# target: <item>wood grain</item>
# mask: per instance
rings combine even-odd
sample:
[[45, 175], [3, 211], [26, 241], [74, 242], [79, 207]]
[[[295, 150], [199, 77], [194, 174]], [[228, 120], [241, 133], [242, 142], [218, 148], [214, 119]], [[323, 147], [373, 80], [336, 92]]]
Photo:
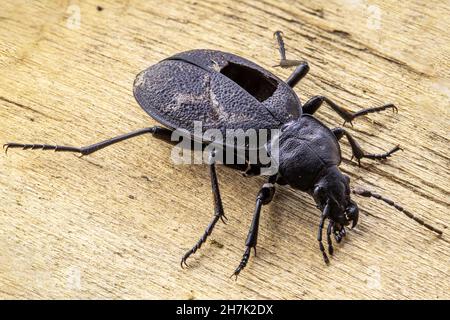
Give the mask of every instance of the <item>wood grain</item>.
[[[279, 186], [274, 202], [265, 208], [261, 218], [258, 251], [236, 283], [229, 278], [242, 254], [256, 194], [264, 180], [247, 179], [222, 166], [218, 171], [228, 225], [219, 224], [208, 243], [190, 260], [190, 268], [183, 270], [178, 266], [182, 255], [201, 235], [213, 212], [207, 168], [203, 166], [177, 166], [170, 162], [170, 146], [143, 136], [79, 159], [71, 154], [11, 150], [0, 158], [0, 298], [158, 298], [215, 299], [238, 298], [312, 299], [319, 298], [413, 298], [450, 299], [449, 183], [450, 9], [449, 1], [412, 1], [402, 4], [392, 0], [275, 1], [271, 0], [224, 1], [24, 1], [2, 0], [0, 7], [0, 142], [41, 142], [83, 146], [118, 134], [155, 124], [133, 100], [132, 85], [136, 73], [174, 53], [193, 48], [216, 48], [248, 57], [286, 79], [290, 70], [271, 68], [279, 57], [272, 33], [283, 29], [289, 58], [309, 60], [311, 72], [295, 90], [303, 101], [315, 94], [324, 94], [352, 110], [394, 102], [400, 109], [399, 115], [384, 113], [358, 119], [351, 130], [367, 150], [378, 152], [399, 143], [405, 151], [384, 162], [364, 161], [362, 168], [346, 159], [341, 169], [352, 177], [352, 184], [368, 187], [395, 200], [445, 232], [441, 239], [393, 209], [371, 199], [357, 198], [362, 212], [359, 225], [337, 248], [329, 266], [324, 266], [315, 237], [320, 215], [307, 195]], [[324, 106], [317, 116], [330, 126], [340, 125], [342, 120]], [[347, 143], [343, 144], [344, 158], [351, 158]]]

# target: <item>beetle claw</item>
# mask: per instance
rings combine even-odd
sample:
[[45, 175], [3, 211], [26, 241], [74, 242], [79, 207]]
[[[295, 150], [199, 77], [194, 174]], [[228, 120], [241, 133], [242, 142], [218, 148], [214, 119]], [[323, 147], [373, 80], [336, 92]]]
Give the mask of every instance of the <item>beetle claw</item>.
[[230, 277], [231, 279], [234, 275], [235, 279], [233, 280], [237, 281], [239, 273], [240, 272], [235, 272], [237, 271], [233, 272], [233, 275], [232, 273]]
[[326, 265], [329, 265], [330, 263], [328, 256], [324, 253], [326, 252], [323, 252], [323, 258]]
[[5, 152], [5, 155], [7, 155], [8, 147], [9, 149], [9, 144], [7, 143], [5, 144], [3, 144], [3, 148]]
[[[351, 123], [351, 121], [349, 121], [345, 120], [342, 124], [343, 127], [346, 127], [344, 126], [348, 123], [347, 122]], [[352, 124], [352, 126], [353, 126], [353, 125]]]
[[184, 269], [184, 267], [188, 268], [189, 266], [186, 261], [187, 261], [187, 260], [191, 254], [195, 252], [192, 248], [191, 250], [188, 251], [182, 258], [180, 264], [182, 269]]
[[221, 215], [220, 216], [221, 221], [225, 224], [227, 224], [227, 222], [225, 222], [229, 219], [223, 214]]
[[274, 32], [273, 35], [274, 38], [278, 36], [279, 35], [284, 35], [284, 33], [282, 31], [278, 30]]

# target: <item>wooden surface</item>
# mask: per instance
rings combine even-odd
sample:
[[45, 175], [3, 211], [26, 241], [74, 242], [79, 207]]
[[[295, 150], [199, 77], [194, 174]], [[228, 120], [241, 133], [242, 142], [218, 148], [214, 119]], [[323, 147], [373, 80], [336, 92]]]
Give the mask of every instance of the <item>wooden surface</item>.
[[[283, 298], [309, 299], [316, 298], [450, 298], [449, 134], [450, 66], [449, 1], [365, 1], [361, 0], [333, 1], [164, 1], [29, 1], [3, 0], [0, 5], [0, 142], [16, 141], [85, 145], [125, 132], [155, 124], [134, 101], [131, 84], [139, 71], [174, 53], [193, 48], [214, 48], [236, 53], [253, 60], [286, 79], [291, 70], [272, 68], [279, 56], [272, 32], [283, 29], [289, 58], [309, 60], [311, 71], [295, 90], [303, 101], [315, 94], [324, 94], [352, 110], [393, 102], [401, 109], [397, 116], [388, 112], [358, 119], [351, 130], [366, 149], [377, 152], [399, 143], [405, 150], [385, 162], [364, 161], [362, 168], [347, 160], [342, 165], [342, 170], [351, 176], [353, 185], [364, 186], [391, 197], [445, 232], [442, 239], [391, 208], [374, 200], [357, 198], [361, 211], [360, 224], [337, 249], [329, 267], [324, 265], [315, 237], [320, 215], [307, 195], [279, 186], [274, 202], [263, 209], [257, 253], [236, 283], [229, 277], [241, 258], [256, 194], [264, 180], [246, 179], [228, 168], [218, 168], [228, 225], [219, 224], [207, 244], [189, 262], [191, 267], [182, 271], [179, 265], [181, 256], [201, 235], [213, 212], [207, 169], [203, 166], [176, 166], [169, 161], [171, 147], [146, 135], [82, 158], [52, 152], [11, 150], [0, 158], [0, 298]], [[330, 126], [340, 125], [342, 120], [324, 106], [317, 116]], [[351, 156], [346, 141], [342, 148], [346, 159]]]

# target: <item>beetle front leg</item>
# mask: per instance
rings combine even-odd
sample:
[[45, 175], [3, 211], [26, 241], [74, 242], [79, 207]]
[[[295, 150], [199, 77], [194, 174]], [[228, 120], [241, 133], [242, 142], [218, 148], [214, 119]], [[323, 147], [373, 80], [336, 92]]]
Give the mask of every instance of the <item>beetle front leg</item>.
[[186, 260], [202, 246], [202, 244], [206, 242], [207, 238], [212, 232], [215, 226], [220, 218], [225, 224], [225, 216], [221, 198], [220, 193], [215, 164], [212, 159], [214, 156], [214, 151], [210, 154], [209, 167], [211, 182], [212, 191], [214, 200], [214, 215], [203, 234], [194, 246], [188, 251], [184, 255], [181, 260], [181, 266], [183, 269], [183, 265], [187, 266]]
[[367, 153], [362, 149], [358, 142], [354, 139], [352, 135], [342, 128], [333, 128], [332, 131], [338, 140], [339, 140], [345, 135], [351, 147], [352, 151], [352, 160], [355, 156], [360, 166], [360, 159], [364, 158], [382, 160], [380, 159], [385, 159], [389, 157], [394, 153], [400, 150], [402, 150], [399, 145], [396, 146], [390, 150], [384, 153], [379, 154]]
[[232, 275], [237, 278], [239, 274], [246, 266], [250, 257], [251, 249], [253, 248], [256, 256], [256, 249], [258, 232], [260, 215], [262, 206], [270, 203], [273, 198], [275, 191], [274, 184], [276, 180], [276, 176], [272, 176], [269, 180], [269, 182], [263, 185], [263, 186], [260, 190], [256, 199], [256, 206], [252, 221], [247, 238], [245, 244], [246, 248], [240, 263]]
[[327, 231], [327, 237], [328, 251], [330, 255], [333, 255], [334, 251], [334, 249], [332, 243], [331, 237], [333, 226], [333, 224], [331, 220], [330, 220], [328, 224]]
[[369, 108], [363, 109], [357, 112], [351, 112], [342, 107], [338, 106], [338, 105], [328, 98], [323, 96], [314, 96], [305, 103], [302, 108], [303, 112], [307, 114], [314, 114], [317, 110], [324, 102], [332, 108], [344, 121], [343, 125], [348, 122], [353, 126], [352, 121], [357, 117], [371, 113], [375, 113], [389, 109], [393, 109], [393, 112], [399, 112], [396, 106], [392, 104], [386, 104], [382, 106], [378, 107]]

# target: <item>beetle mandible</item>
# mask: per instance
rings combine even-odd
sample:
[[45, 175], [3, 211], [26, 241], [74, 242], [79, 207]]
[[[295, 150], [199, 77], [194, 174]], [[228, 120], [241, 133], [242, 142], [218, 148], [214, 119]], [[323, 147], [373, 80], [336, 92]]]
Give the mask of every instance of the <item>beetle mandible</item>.
[[[341, 127], [329, 129], [313, 115], [324, 102], [348, 123], [361, 116], [389, 109], [398, 110], [392, 103], [351, 113], [324, 96], [314, 96], [302, 105], [293, 89], [309, 70], [308, 62], [287, 59], [282, 33], [277, 30], [274, 34], [278, 43], [280, 55], [279, 67], [297, 67], [285, 82], [253, 62], [230, 53], [202, 49], [183, 52], [163, 60], [140, 73], [134, 83], [134, 95], [139, 105], [153, 118], [166, 127], [156, 126], [139, 130], [84, 147], [78, 147], [42, 144], [7, 143], [4, 147], [6, 151], [10, 148], [53, 150], [59, 152], [73, 152], [87, 155], [118, 142], [144, 134], [149, 134], [158, 139], [172, 143], [172, 131], [181, 128], [193, 134], [193, 122], [203, 120], [203, 129], [216, 128], [224, 132], [228, 129], [282, 129], [278, 138], [279, 148], [278, 171], [269, 177], [256, 196], [256, 206], [241, 261], [233, 273], [236, 277], [247, 264], [252, 248], [256, 250], [259, 221], [262, 206], [271, 202], [275, 192], [275, 184], [286, 185], [311, 195], [321, 213], [317, 240], [324, 260], [328, 265], [329, 259], [322, 241], [322, 232], [328, 219], [326, 231], [329, 255], [333, 255], [332, 234], [339, 243], [346, 234], [346, 226], [354, 227], [358, 223], [359, 212], [358, 205], [350, 198], [352, 194], [379, 199], [394, 207], [427, 228], [439, 234], [443, 233], [390, 200], [376, 193], [359, 188], [351, 189], [349, 177], [343, 174], [338, 168], [341, 161], [340, 139], [345, 136], [349, 143], [354, 157], [360, 163], [361, 158], [376, 159], [385, 159], [401, 149], [398, 145], [383, 154], [366, 153], [349, 132]], [[225, 219], [216, 172], [215, 151], [213, 151], [208, 165], [210, 174], [214, 204], [214, 216], [200, 239], [181, 259], [181, 266], [185, 265], [189, 256], [197, 251], [210, 235], [218, 221]], [[247, 163], [240, 165], [234, 164], [230, 166], [243, 172], [245, 176], [261, 175], [262, 163]], [[270, 157], [270, 143], [265, 148]], [[207, 140], [203, 145], [209, 145]]]

